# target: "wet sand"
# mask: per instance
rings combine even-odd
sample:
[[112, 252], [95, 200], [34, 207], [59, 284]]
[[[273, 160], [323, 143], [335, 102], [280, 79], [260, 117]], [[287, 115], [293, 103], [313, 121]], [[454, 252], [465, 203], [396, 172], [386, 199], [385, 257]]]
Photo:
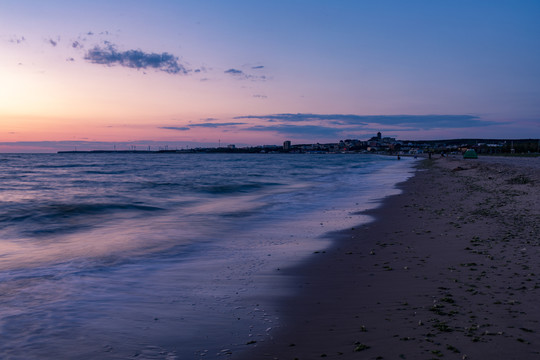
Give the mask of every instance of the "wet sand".
[[294, 287], [298, 289], [298, 296], [284, 299], [281, 309], [281, 327], [272, 331], [273, 338], [249, 343], [249, 350], [232, 355], [234, 359], [502, 359], [538, 359], [540, 353], [540, 158], [524, 158], [514, 159], [488, 157], [475, 160], [464, 160], [460, 158], [438, 158], [421, 162], [415, 176], [401, 185], [403, 193], [387, 199], [382, 206], [370, 213], [377, 221], [336, 234], [335, 246], [325, 251], [313, 254], [312, 260], [296, 268], [282, 269], [282, 276], [289, 276]]

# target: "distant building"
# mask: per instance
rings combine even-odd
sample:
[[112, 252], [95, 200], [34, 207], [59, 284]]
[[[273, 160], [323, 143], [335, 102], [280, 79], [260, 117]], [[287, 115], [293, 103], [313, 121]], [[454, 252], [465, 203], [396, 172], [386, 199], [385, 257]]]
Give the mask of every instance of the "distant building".
[[376, 136], [371, 137], [368, 141], [371, 142], [376, 142], [381, 143], [383, 139], [382, 140], [382, 136], [381, 132], [378, 132]]
[[290, 141], [286, 140], [288, 141], [284, 141], [283, 146], [283, 150], [287, 151], [291, 150], [291, 141]]

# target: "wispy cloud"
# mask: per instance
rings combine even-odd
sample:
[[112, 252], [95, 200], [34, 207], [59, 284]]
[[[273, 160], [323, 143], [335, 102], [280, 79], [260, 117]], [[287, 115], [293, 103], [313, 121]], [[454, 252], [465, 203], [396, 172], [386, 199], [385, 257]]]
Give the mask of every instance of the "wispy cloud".
[[161, 129], [173, 130], [180, 131], [187, 131], [191, 129], [188, 127], [182, 127], [168, 126], [164, 126], [162, 127], [158, 127]]
[[221, 123], [209, 122], [208, 121], [216, 120], [212, 118], [208, 118], [203, 120], [208, 122], [198, 123], [191, 123], [187, 125], [183, 126], [164, 126], [158, 127], [161, 129], [181, 131], [187, 131], [193, 128], [223, 128], [240, 125], [244, 125], [247, 123], [241, 122], [225, 122]]
[[187, 70], [183, 65], [178, 62], [178, 57], [166, 52], [160, 54], [156, 53], [148, 53], [138, 50], [118, 51], [114, 44], [106, 43], [104, 47], [96, 46], [88, 51], [84, 58], [92, 63], [110, 66], [117, 65], [130, 68], [139, 69], [145, 69], [150, 68], [170, 74], [187, 74]]
[[58, 41], [60, 40], [55, 40], [51, 38], [49, 38], [48, 40], [47, 38], [47, 43], [48, 43], [54, 47], [56, 47], [58, 45]]
[[235, 76], [245, 76], [244, 72], [240, 70], [231, 68], [225, 71], [224, 72], [224, 73], [229, 74]]
[[19, 37], [15, 36], [17, 37], [11, 37], [13, 38], [9, 39], [9, 42], [15, 44], [20, 44], [26, 41], [26, 38], [23, 36]]
[[290, 122], [294, 123], [299, 122], [326, 121], [331, 121], [335, 122], [338, 121], [349, 124], [362, 125], [367, 125], [361, 121], [362, 117], [357, 115], [339, 114], [322, 114], [300, 113], [293, 114], [291, 113], [283, 113], [281, 114], [259, 115], [248, 115], [235, 117], [235, 119], [258, 119], [273, 122], [282, 122], [286, 123]]
[[[178, 74], [183, 75], [191, 74], [198, 75], [200, 81], [210, 81], [219, 73], [235, 80], [242, 81], [268, 81], [264, 65], [252, 65], [246, 64], [239, 67], [232, 67], [225, 70], [218, 70], [211, 67], [201, 66], [191, 66], [180, 60], [178, 56], [169, 52], [163, 52], [159, 53], [149, 52], [139, 48], [134, 48], [126, 50], [122, 49], [122, 45], [111, 41], [113, 33], [108, 31], [87, 31], [71, 37], [62, 38], [58, 35], [44, 36], [39, 40], [48, 46], [50, 51], [69, 51], [69, 56], [65, 57], [67, 62], [72, 62], [82, 59], [89, 63], [111, 67], [116, 66], [140, 70], [152, 70], [174, 75]], [[25, 36], [13, 35], [3, 39], [15, 45], [32, 42], [32, 39], [28, 40]], [[261, 98], [265, 96], [255, 96]]]
[[267, 80], [266, 76], [262, 75], [263, 76], [259, 76], [248, 74], [241, 70], [233, 68], [224, 71], [224, 73], [232, 76], [240, 80], [245, 80], [262, 81]]
[[347, 129], [342, 129], [333, 127], [312, 125], [290, 125], [282, 124], [280, 125], [271, 125], [267, 126], [263, 125], [259, 125], [246, 128], [245, 130], [252, 131], [276, 132], [281, 134], [290, 135], [300, 135], [308, 137], [313, 136], [336, 137]]
[[192, 127], [198, 127], [213, 128], [224, 127], [240, 125], [244, 125], [246, 123], [240, 122], [227, 122], [223, 123], [200, 123], [190, 124], [187, 126]]
[[337, 126], [354, 126], [361, 127], [369, 125], [384, 125], [403, 126], [405, 131], [408, 128], [412, 128], [425, 130], [441, 128], [459, 128], [482, 127], [502, 124], [497, 122], [482, 120], [479, 116], [471, 115], [370, 115], [338, 114], [284, 113], [282, 114], [258, 115], [237, 116], [233, 119], [258, 119], [269, 122], [291, 123], [306, 122], [320, 122], [330, 124]]
[[425, 130], [437, 128], [458, 128], [481, 127], [495, 125], [499, 123], [482, 120], [479, 116], [471, 115], [367, 115], [359, 117], [365, 122], [373, 124], [392, 125], [411, 127], [417, 127]]

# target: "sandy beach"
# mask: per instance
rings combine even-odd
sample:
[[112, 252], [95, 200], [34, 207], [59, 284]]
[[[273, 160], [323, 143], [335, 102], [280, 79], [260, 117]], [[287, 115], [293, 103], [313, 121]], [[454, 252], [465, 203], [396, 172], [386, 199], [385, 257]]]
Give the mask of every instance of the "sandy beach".
[[403, 193], [387, 199], [382, 206], [368, 214], [377, 219], [372, 223], [335, 234], [336, 240], [331, 248], [323, 252], [314, 253], [311, 260], [296, 268], [282, 269], [283, 276], [289, 276], [298, 290], [297, 296], [284, 299], [281, 309], [281, 327], [273, 332], [273, 337], [249, 345], [251, 349], [232, 358], [245, 359], [527, 359], [540, 359], [540, 215], [540, 158], [518, 158], [482, 157], [476, 160], [464, 160], [459, 157], [440, 158], [420, 162], [415, 176], [401, 185]]

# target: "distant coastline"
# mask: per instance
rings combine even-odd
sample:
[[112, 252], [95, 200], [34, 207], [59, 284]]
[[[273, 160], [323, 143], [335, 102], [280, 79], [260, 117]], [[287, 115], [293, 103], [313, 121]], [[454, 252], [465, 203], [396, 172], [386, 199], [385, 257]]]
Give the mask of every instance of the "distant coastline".
[[104, 153], [138, 154], [175, 153], [321, 153], [366, 153], [412, 155], [427, 153], [461, 154], [470, 148], [481, 154], [501, 155], [508, 154], [540, 154], [540, 139], [482, 139], [478, 138], [442, 140], [398, 140], [394, 138], [382, 137], [379, 132], [377, 136], [365, 141], [353, 139], [342, 140], [336, 143], [292, 144], [286, 140], [282, 146], [276, 145], [263, 145], [247, 147], [238, 147], [231, 145], [216, 147], [204, 147], [180, 149], [170, 149], [166, 148], [138, 150], [134, 148], [123, 150], [106, 150], [102, 149], [90, 150], [68, 150], [58, 151], [59, 154]]

